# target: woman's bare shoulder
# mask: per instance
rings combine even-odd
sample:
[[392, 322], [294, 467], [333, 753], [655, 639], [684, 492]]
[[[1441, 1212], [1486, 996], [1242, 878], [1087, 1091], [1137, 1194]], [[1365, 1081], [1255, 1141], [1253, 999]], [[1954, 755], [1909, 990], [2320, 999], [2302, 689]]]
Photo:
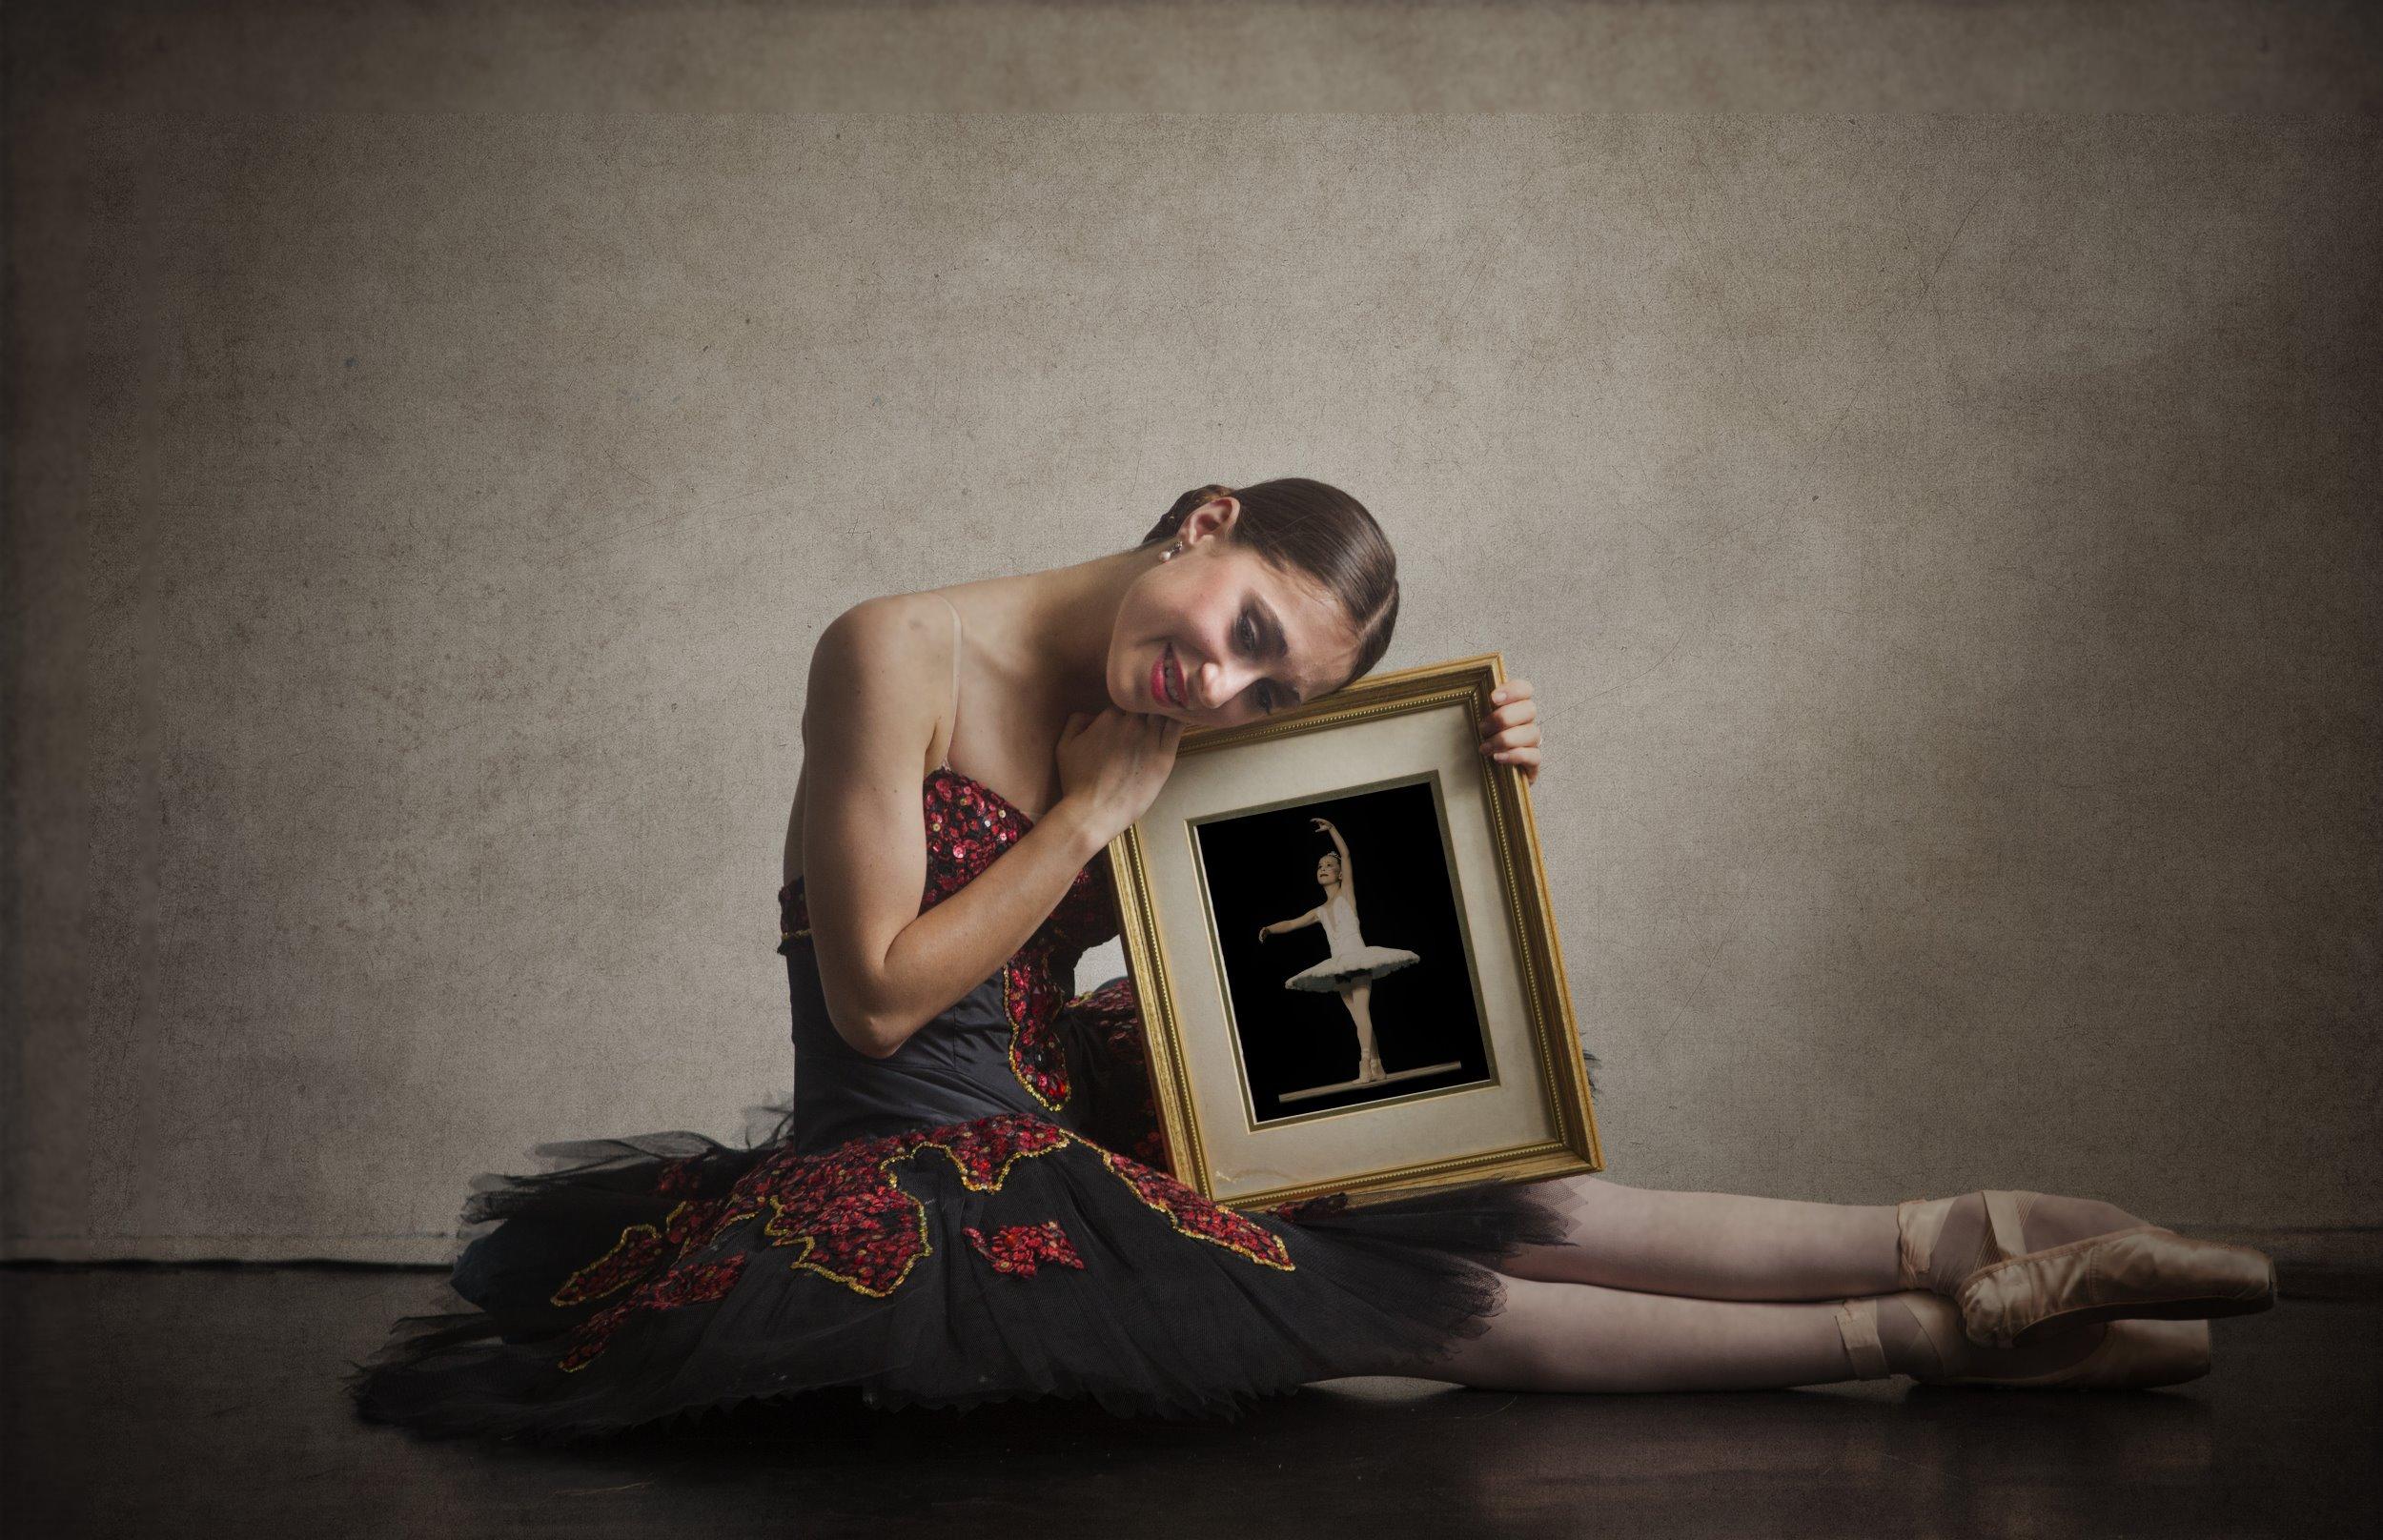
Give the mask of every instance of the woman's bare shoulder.
[[917, 675], [915, 682], [942, 677], [947, 666], [951, 641], [951, 613], [933, 590], [874, 597], [855, 603], [829, 622], [815, 644], [814, 658], [829, 653], [837, 661]]
[[804, 710], [806, 760], [825, 740], [814, 735], [830, 733], [840, 752], [874, 763], [877, 774], [890, 775], [898, 762], [919, 756], [922, 765], [933, 762], [936, 745], [944, 740], [952, 653], [951, 612], [930, 592], [875, 597], [856, 603], [828, 622], [814, 646]]

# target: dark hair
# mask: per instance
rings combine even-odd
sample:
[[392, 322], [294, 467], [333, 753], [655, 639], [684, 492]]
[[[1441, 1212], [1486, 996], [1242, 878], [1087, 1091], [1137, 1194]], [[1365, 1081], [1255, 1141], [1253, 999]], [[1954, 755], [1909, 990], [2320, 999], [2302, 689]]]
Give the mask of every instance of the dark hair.
[[1394, 550], [1372, 516], [1357, 500], [1333, 486], [1308, 478], [1285, 477], [1238, 488], [1211, 483], [1182, 494], [1136, 549], [1171, 539], [1190, 512], [1219, 496], [1233, 496], [1241, 506], [1231, 532], [1232, 539], [1285, 573], [1312, 579], [1338, 601], [1356, 634], [1358, 642], [1353, 671], [1342, 686], [1368, 673], [1387, 651], [1400, 604]]

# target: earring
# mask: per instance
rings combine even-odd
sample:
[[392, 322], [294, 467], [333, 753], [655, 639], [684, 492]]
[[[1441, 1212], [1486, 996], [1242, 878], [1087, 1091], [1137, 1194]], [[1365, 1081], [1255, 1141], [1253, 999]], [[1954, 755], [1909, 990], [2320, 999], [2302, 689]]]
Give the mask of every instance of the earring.
[[1184, 548], [1181, 541], [1177, 540], [1167, 551], [1162, 554], [1162, 561], [1172, 559], [1176, 556], [1180, 554]]

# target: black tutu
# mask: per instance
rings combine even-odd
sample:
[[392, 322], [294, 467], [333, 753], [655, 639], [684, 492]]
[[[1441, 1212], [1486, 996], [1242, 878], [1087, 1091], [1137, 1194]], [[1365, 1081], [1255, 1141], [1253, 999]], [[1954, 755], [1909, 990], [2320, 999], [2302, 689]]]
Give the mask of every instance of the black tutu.
[[[1524, 1244], [1561, 1244], [1563, 1221], [1524, 1185], [1490, 1182], [1354, 1204], [1341, 1193], [1255, 1213], [1213, 1205], [1164, 1170], [1130, 983], [1120, 978], [1078, 997], [1060, 988], [1084, 946], [1115, 931], [1105, 860], [1096, 860], [1035, 938], [1002, 970], [882, 1061], [856, 1054], [828, 1026], [798, 882], [780, 895], [797, 1047], [797, 1093], [744, 1148], [683, 1131], [541, 1146], [551, 1170], [477, 1179], [442, 1307], [405, 1319], [347, 1382], [360, 1414], [424, 1433], [564, 1442], [764, 1399], [843, 1386], [875, 1406], [965, 1408], [1023, 1397], [1080, 1397], [1124, 1416], [1236, 1417], [1253, 1399], [1349, 1373], [1418, 1372], [1485, 1327], [1501, 1292], [1491, 1265]], [[955, 771], [929, 777], [930, 904], [958, 889], [1030, 821]]]

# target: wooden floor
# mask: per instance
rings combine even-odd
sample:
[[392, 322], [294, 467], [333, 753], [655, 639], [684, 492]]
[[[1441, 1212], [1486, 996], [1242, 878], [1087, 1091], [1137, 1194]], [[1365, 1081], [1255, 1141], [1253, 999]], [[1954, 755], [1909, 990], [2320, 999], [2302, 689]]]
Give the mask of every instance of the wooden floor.
[[743, 1410], [674, 1435], [562, 1451], [421, 1442], [351, 1420], [336, 1377], [438, 1287], [435, 1274], [305, 1268], [30, 1268], [0, 1271], [5, 1470], [0, 1517], [15, 1536], [513, 1536], [1263, 1535], [1333, 1528], [1364, 1536], [1985, 1535], [2307, 1536], [2363, 1532], [2376, 1507], [2383, 1304], [2291, 1301], [2266, 1316], [2217, 1323], [2217, 1372], [2173, 1391], [2097, 1396], [1920, 1389], [1902, 1382], [1817, 1391], [1623, 1398], [1491, 1394], [1406, 1380], [1338, 1381], [1273, 1401], [1237, 1425], [1128, 1424], [1082, 1407], [1014, 1405], [962, 1413], [877, 1413], [847, 1400]]

